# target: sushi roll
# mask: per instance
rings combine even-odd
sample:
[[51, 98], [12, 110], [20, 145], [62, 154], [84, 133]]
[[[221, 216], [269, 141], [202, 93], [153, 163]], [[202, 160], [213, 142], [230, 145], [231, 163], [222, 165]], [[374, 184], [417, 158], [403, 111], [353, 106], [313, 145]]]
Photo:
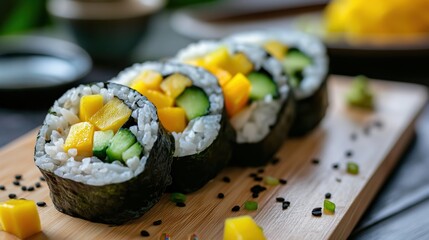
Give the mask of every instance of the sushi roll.
[[308, 133], [317, 126], [324, 117], [328, 106], [328, 98], [327, 81], [329, 66], [329, 61], [324, 44], [319, 39], [314, 36], [300, 32], [290, 31], [272, 31], [259, 31], [239, 33], [226, 38], [226, 41], [254, 44], [264, 47], [265, 50], [280, 61], [289, 76], [289, 82], [293, 90], [296, 100], [296, 116], [290, 132], [291, 136], [301, 136]]
[[34, 161], [46, 180], [50, 190], [50, 196], [57, 210], [66, 214], [95, 222], [118, 225], [141, 216], [151, 208], [159, 199], [171, 181], [170, 171], [173, 158], [174, 144], [173, 139], [159, 123], [155, 107], [143, 96], [130, 88], [112, 83], [94, 83], [89, 85], [80, 85], [65, 92], [51, 107], [38, 133], [35, 148]]
[[171, 174], [173, 178], [172, 184], [167, 190], [177, 192], [188, 193], [198, 190], [219, 173], [228, 164], [231, 157], [235, 133], [229, 123], [224, 106], [224, 100], [221, 89], [215, 77], [203, 69], [188, 65], [169, 62], [148, 62], [140, 64], [135, 64], [121, 72], [117, 77], [110, 81], [129, 86], [146, 96], [157, 108], [161, 124], [174, 136], [175, 148]]
[[293, 120], [294, 112], [294, 100], [287, 82], [287, 77], [279, 61], [265, 52], [262, 48], [252, 45], [229, 43], [213, 41], [202, 41], [191, 45], [179, 51], [174, 60], [201, 67], [206, 69], [216, 76], [223, 91], [227, 113], [230, 121], [236, 133], [234, 150], [233, 165], [260, 166], [267, 163], [280, 147], [285, 139]]

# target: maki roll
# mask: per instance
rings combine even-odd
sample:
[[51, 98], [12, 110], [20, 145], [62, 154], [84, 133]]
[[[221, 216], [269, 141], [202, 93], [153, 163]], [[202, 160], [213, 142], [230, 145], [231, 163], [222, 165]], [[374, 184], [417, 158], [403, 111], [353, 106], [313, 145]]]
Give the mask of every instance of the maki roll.
[[58, 210], [66, 214], [91, 221], [116, 225], [140, 217], [154, 205], [171, 182], [170, 172], [174, 147], [173, 139], [159, 123], [154, 105], [136, 91], [124, 86], [112, 83], [95, 83], [90, 85], [80, 85], [65, 92], [54, 104], [50, 109], [38, 133], [35, 148], [35, 164], [46, 179], [53, 203]]
[[202, 41], [190, 45], [177, 53], [175, 60], [202, 67], [206, 69], [216, 76], [222, 88], [229, 119], [236, 133], [236, 142], [234, 150], [233, 164], [249, 166], [258, 166], [266, 164], [281, 146], [293, 121], [294, 107], [294, 100], [287, 82], [287, 77], [279, 61], [265, 52], [262, 48], [252, 45], [218, 42], [214, 41]]
[[328, 98], [327, 81], [329, 60], [326, 53], [326, 49], [324, 45], [319, 39], [314, 36], [300, 32], [272, 31], [254, 31], [256, 32], [239, 33], [226, 38], [226, 41], [255, 44], [261, 46], [271, 55], [280, 61], [289, 76], [289, 82], [293, 90], [296, 100], [296, 113], [295, 120], [290, 132], [291, 136], [300, 136], [306, 134], [316, 127], [325, 115], [328, 105]]
[[221, 89], [215, 77], [203, 69], [188, 65], [169, 62], [148, 62], [140, 64], [136, 64], [120, 73], [117, 77], [110, 81], [126, 85], [138, 91], [148, 98], [157, 108], [161, 124], [174, 136], [175, 148], [171, 174], [174, 180], [168, 190], [185, 193], [196, 191], [217, 175], [229, 162], [232, 155], [232, 148], [235, 134], [228, 121], [224, 105], [224, 100]]

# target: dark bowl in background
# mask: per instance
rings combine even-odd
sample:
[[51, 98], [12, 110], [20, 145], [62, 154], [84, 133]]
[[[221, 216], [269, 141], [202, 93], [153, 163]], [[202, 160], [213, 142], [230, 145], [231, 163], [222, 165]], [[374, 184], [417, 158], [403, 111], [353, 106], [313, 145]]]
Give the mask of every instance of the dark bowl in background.
[[109, 64], [114, 64], [126, 62], [132, 55], [134, 50], [144, 37], [150, 20], [154, 13], [158, 12], [165, 4], [165, 0], [78, 0], [51, 0], [48, 4], [48, 11], [52, 15], [54, 22], [69, 32], [76, 42], [88, 52], [96, 63]]

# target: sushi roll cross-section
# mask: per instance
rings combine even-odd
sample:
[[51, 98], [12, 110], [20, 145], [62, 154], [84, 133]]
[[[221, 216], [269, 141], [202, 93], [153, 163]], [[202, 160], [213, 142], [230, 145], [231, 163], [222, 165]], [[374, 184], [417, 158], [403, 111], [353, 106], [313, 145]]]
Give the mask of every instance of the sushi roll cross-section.
[[170, 172], [174, 148], [173, 139], [159, 123], [155, 107], [143, 96], [130, 88], [112, 83], [96, 83], [88, 85], [80, 85], [67, 91], [51, 107], [37, 136], [34, 159], [36, 165], [44, 176], [50, 189], [50, 195], [55, 206], [58, 210], [69, 215], [97, 222], [111, 224], [120, 224], [141, 216], [157, 202], [166, 188], [171, 182]]
[[140, 64], [136, 64], [126, 69], [110, 81], [129, 86], [147, 97], [157, 108], [161, 124], [173, 135], [175, 143], [175, 151], [171, 174], [174, 179], [168, 190], [185, 193], [196, 191], [217, 175], [229, 163], [232, 153], [232, 148], [235, 134], [227, 119], [222, 91], [215, 77], [204, 69], [184, 64], [169, 62], [148, 62]]
[[202, 41], [190, 45], [178, 52], [175, 60], [204, 68], [216, 76], [222, 88], [229, 119], [236, 132], [236, 143], [234, 147], [234, 157], [232, 163], [242, 165], [251, 166], [264, 165], [277, 151], [286, 137], [293, 119], [294, 107], [294, 100], [287, 82], [287, 77], [279, 61], [270, 55], [260, 47], [251, 45], [211, 41]]

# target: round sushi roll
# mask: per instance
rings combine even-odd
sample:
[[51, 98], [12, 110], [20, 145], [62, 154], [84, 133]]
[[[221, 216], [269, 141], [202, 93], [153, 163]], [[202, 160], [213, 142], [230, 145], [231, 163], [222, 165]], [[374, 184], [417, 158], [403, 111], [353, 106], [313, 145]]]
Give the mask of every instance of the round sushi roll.
[[199, 66], [206, 69], [216, 76], [222, 88], [229, 119], [236, 133], [236, 143], [234, 147], [234, 156], [232, 161], [233, 165], [258, 166], [266, 164], [281, 146], [293, 121], [294, 113], [294, 99], [287, 82], [287, 77], [279, 61], [265, 52], [262, 48], [252, 45], [210, 41], [203, 41], [189, 45], [178, 52], [175, 60], [189, 64]]
[[161, 124], [174, 136], [175, 146], [174, 157], [171, 174], [174, 179], [168, 190], [185, 193], [196, 191], [217, 175], [229, 162], [232, 155], [232, 150], [235, 134], [228, 120], [224, 106], [224, 100], [221, 89], [215, 77], [203, 69], [188, 65], [169, 62], [148, 62], [140, 64], [135, 64], [121, 72], [117, 77], [110, 81], [129, 86], [143, 94], [156, 105]]
[[36, 140], [34, 162], [46, 179], [50, 192], [50, 196], [56, 208], [63, 213], [95, 222], [118, 225], [141, 216], [151, 208], [159, 199], [171, 181], [170, 173], [174, 148], [173, 139], [159, 123], [155, 107], [143, 96], [130, 88], [112, 83], [95, 83], [88, 85], [80, 85], [65, 92], [54, 104], [50, 109], [40, 129]]
[[328, 75], [329, 61], [324, 44], [316, 37], [305, 33], [293, 31], [256, 31], [239, 33], [226, 38], [226, 41], [254, 44], [261, 46], [270, 54], [281, 62], [285, 70], [289, 76], [289, 82], [293, 90], [296, 100], [296, 113], [295, 120], [290, 132], [291, 136], [300, 136], [306, 134], [316, 127], [325, 115], [328, 105], [328, 100], [327, 79]]

